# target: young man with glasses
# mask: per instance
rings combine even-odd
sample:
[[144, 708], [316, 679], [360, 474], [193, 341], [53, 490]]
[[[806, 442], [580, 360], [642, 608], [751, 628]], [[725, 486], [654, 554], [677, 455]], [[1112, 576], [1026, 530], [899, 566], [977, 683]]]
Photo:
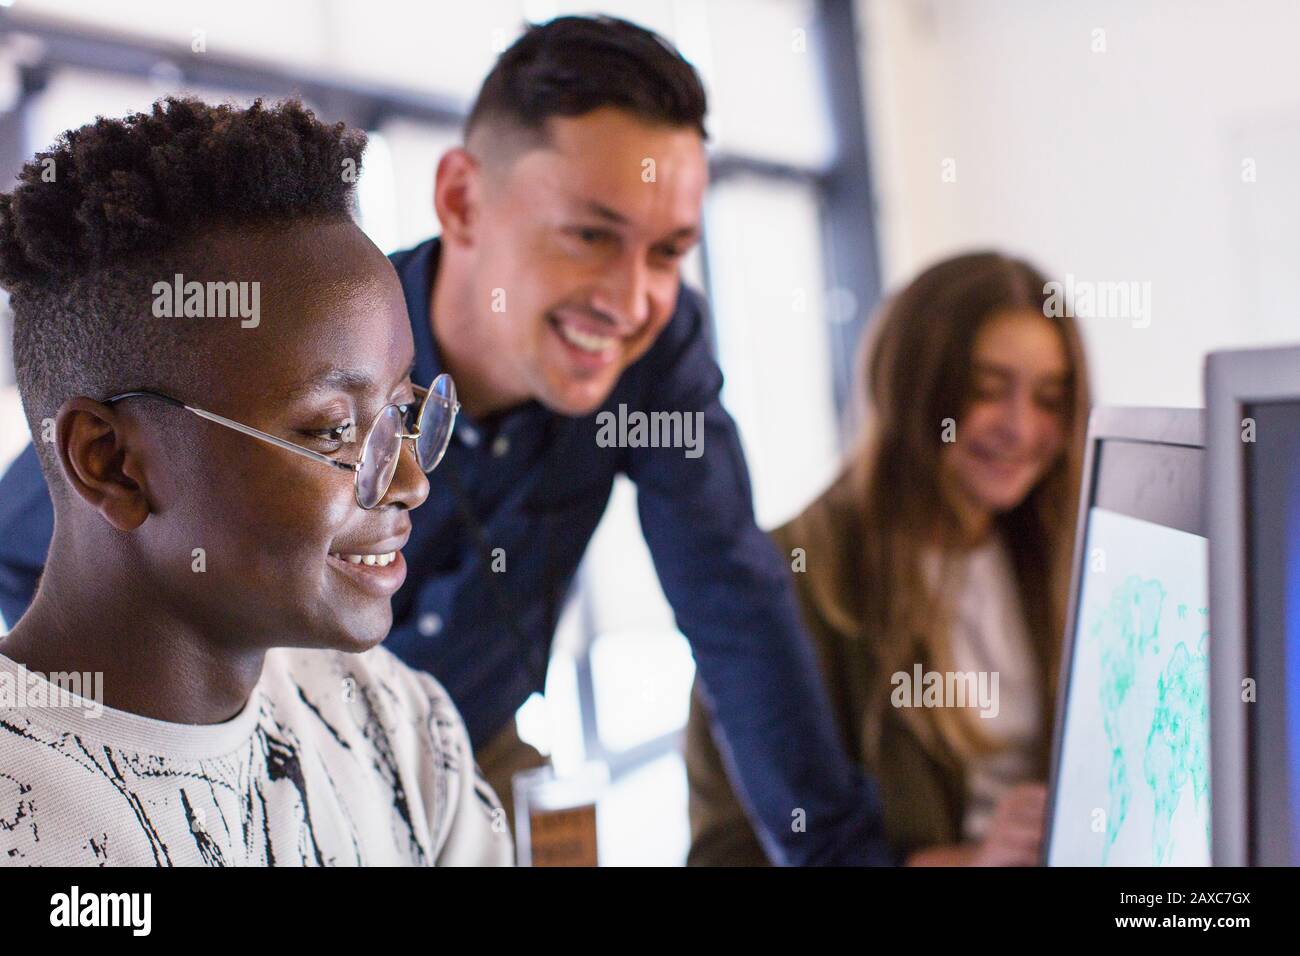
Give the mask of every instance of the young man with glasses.
[[[709, 322], [701, 296], [681, 283], [680, 262], [699, 239], [706, 181], [705, 92], [693, 68], [662, 37], [613, 17], [563, 17], [530, 29], [501, 57], [483, 84], [466, 124], [464, 146], [449, 150], [438, 163], [434, 198], [442, 235], [394, 255], [415, 341], [417, 382], [447, 371], [455, 378], [465, 410], [425, 507], [415, 517], [406, 555], [412, 573], [394, 600], [394, 629], [385, 645], [410, 665], [437, 675], [459, 705], [490, 783], [506, 794], [512, 774], [542, 759], [514, 733], [515, 713], [531, 693], [542, 691], [558, 614], [619, 473], [636, 482], [641, 524], [660, 582], [692, 650], [730, 774], [771, 859], [784, 863], [888, 863], [877, 797], [840, 742], [794, 600], [789, 567], [754, 522], [749, 480], [736, 427], [720, 402], [722, 376], [711, 352]], [[0, 610], [10, 618], [21, 611], [39, 574], [48, 537], [43, 488], [33, 455], [23, 454], [0, 485], [12, 504], [0, 500]], [[701, 423], [691, 449], [602, 441], [601, 418], [629, 412]]]
[[[170, 99], [146, 113], [75, 129], [25, 167], [13, 192], [0, 197], [0, 282], [11, 294], [19, 390], [55, 510], [48, 560], [31, 606], [0, 645], [0, 863], [14, 865], [248, 865], [507, 864], [512, 854], [503, 809], [477, 772], [464, 724], [442, 687], [378, 647], [392, 627], [391, 598], [406, 577], [401, 551], [451, 434], [458, 407], [451, 379], [441, 375], [426, 392], [412, 384], [413, 344], [399, 283], [391, 266], [350, 218], [351, 185], [340, 169], [360, 163], [364, 136], [320, 123], [297, 103], [241, 109]], [[220, 314], [159, 317], [150, 308], [153, 284], [177, 275], [197, 283], [255, 282], [260, 294], [261, 320], [249, 327]], [[73, 694], [61, 675], [96, 675]]]

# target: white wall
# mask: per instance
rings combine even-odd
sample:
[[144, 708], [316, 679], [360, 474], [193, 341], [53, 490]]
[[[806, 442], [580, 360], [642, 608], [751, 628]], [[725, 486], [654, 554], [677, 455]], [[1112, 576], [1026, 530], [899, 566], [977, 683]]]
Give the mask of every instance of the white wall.
[[[1029, 256], [1056, 278], [1150, 282], [1150, 322], [1095, 318], [1083, 321], [1098, 400], [1110, 404], [1201, 404], [1201, 357], [1215, 347], [1300, 340], [1300, 81], [1294, 45], [1300, 30], [1300, 4], [1279, 0], [1241, 2], [1122, 0], [1052, 3], [1036, 0], [858, 0], [885, 272], [891, 285], [904, 280], [927, 262], [960, 249], [993, 245]], [[1243, 163], [1253, 160], [1257, 180], [1243, 182]], [[943, 182], [943, 162], [950, 159], [957, 181]]]

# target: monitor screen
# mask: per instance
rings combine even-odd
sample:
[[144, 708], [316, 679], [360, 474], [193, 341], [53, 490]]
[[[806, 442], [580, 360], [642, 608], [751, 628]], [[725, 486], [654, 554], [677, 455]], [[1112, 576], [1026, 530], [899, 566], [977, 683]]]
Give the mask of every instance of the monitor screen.
[[1048, 865], [1208, 865], [1210, 861], [1210, 783], [1209, 768], [1207, 546], [1200, 513], [1201, 448], [1128, 441], [1099, 442], [1076, 580], [1077, 594], [1058, 749], [1047, 853]]
[[1247, 674], [1240, 692], [1248, 703], [1250, 791], [1254, 836], [1251, 860], [1264, 865], [1300, 865], [1300, 716], [1300, 694], [1291, 691], [1300, 687], [1300, 400], [1257, 404], [1245, 407], [1245, 418], [1255, 426], [1245, 444], [1247, 574], [1246, 578]]

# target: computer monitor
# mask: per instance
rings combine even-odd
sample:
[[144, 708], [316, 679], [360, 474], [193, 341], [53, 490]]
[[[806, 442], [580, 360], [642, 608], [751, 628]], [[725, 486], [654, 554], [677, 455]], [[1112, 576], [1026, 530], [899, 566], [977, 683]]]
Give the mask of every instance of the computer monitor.
[[1217, 865], [1300, 865], [1300, 550], [1300, 348], [1289, 348], [1215, 353], [1207, 359], [1207, 521], [1215, 545], [1210, 564], [1214, 647], [1211, 657], [1211, 707], [1214, 772], [1214, 854]]
[[1203, 414], [1197, 409], [1102, 408], [1093, 412], [1089, 425], [1058, 699], [1044, 850], [1047, 865], [1207, 865], [1210, 861], [1210, 810], [1208, 684], [1207, 540], [1202, 516]]

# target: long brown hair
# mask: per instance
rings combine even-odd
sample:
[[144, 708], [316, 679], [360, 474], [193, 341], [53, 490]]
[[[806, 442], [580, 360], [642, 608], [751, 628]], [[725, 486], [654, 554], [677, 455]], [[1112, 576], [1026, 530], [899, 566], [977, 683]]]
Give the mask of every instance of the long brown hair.
[[[791, 534], [808, 545], [806, 576], [810, 597], [823, 619], [870, 655], [876, 685], [867, 689], [864, 737], [870, 752], [878, 743], [891, 688], [890, 675], [920, 662], [928, 670], [951, 671], [948, 607], [941, 587], [927, 577], [922, 555], [934, 544], [936, 529], [957, 528], [959, 519], [941, 485], [942, 422], [950, 418], [959, 423], [970, 402], [973, 346], [983, 324], [999, 311], [1034, 309], [1056, 325], [1070, 366], [1063, 410], [1067, 447], [1018, 506], [994, 517], [1010, 555], [1043, 687], [1045, 715], [1051, 713], [1058, 644], [1063, 629], [1079, 475], [1090, 399], [1085, 354], [1074, 320], [1047, 314], [1047, 279], [1030, 264], [991, 251], [956, 256], [930, 267], [884, 305], [863, 345], [859, 367], [862, 429], [834, 485], [791, 523]], [[970, 718], [970, 708], [910, 708], [904, 715], [930, 750], [959, 756], [986, 751], [992, 746]]]

